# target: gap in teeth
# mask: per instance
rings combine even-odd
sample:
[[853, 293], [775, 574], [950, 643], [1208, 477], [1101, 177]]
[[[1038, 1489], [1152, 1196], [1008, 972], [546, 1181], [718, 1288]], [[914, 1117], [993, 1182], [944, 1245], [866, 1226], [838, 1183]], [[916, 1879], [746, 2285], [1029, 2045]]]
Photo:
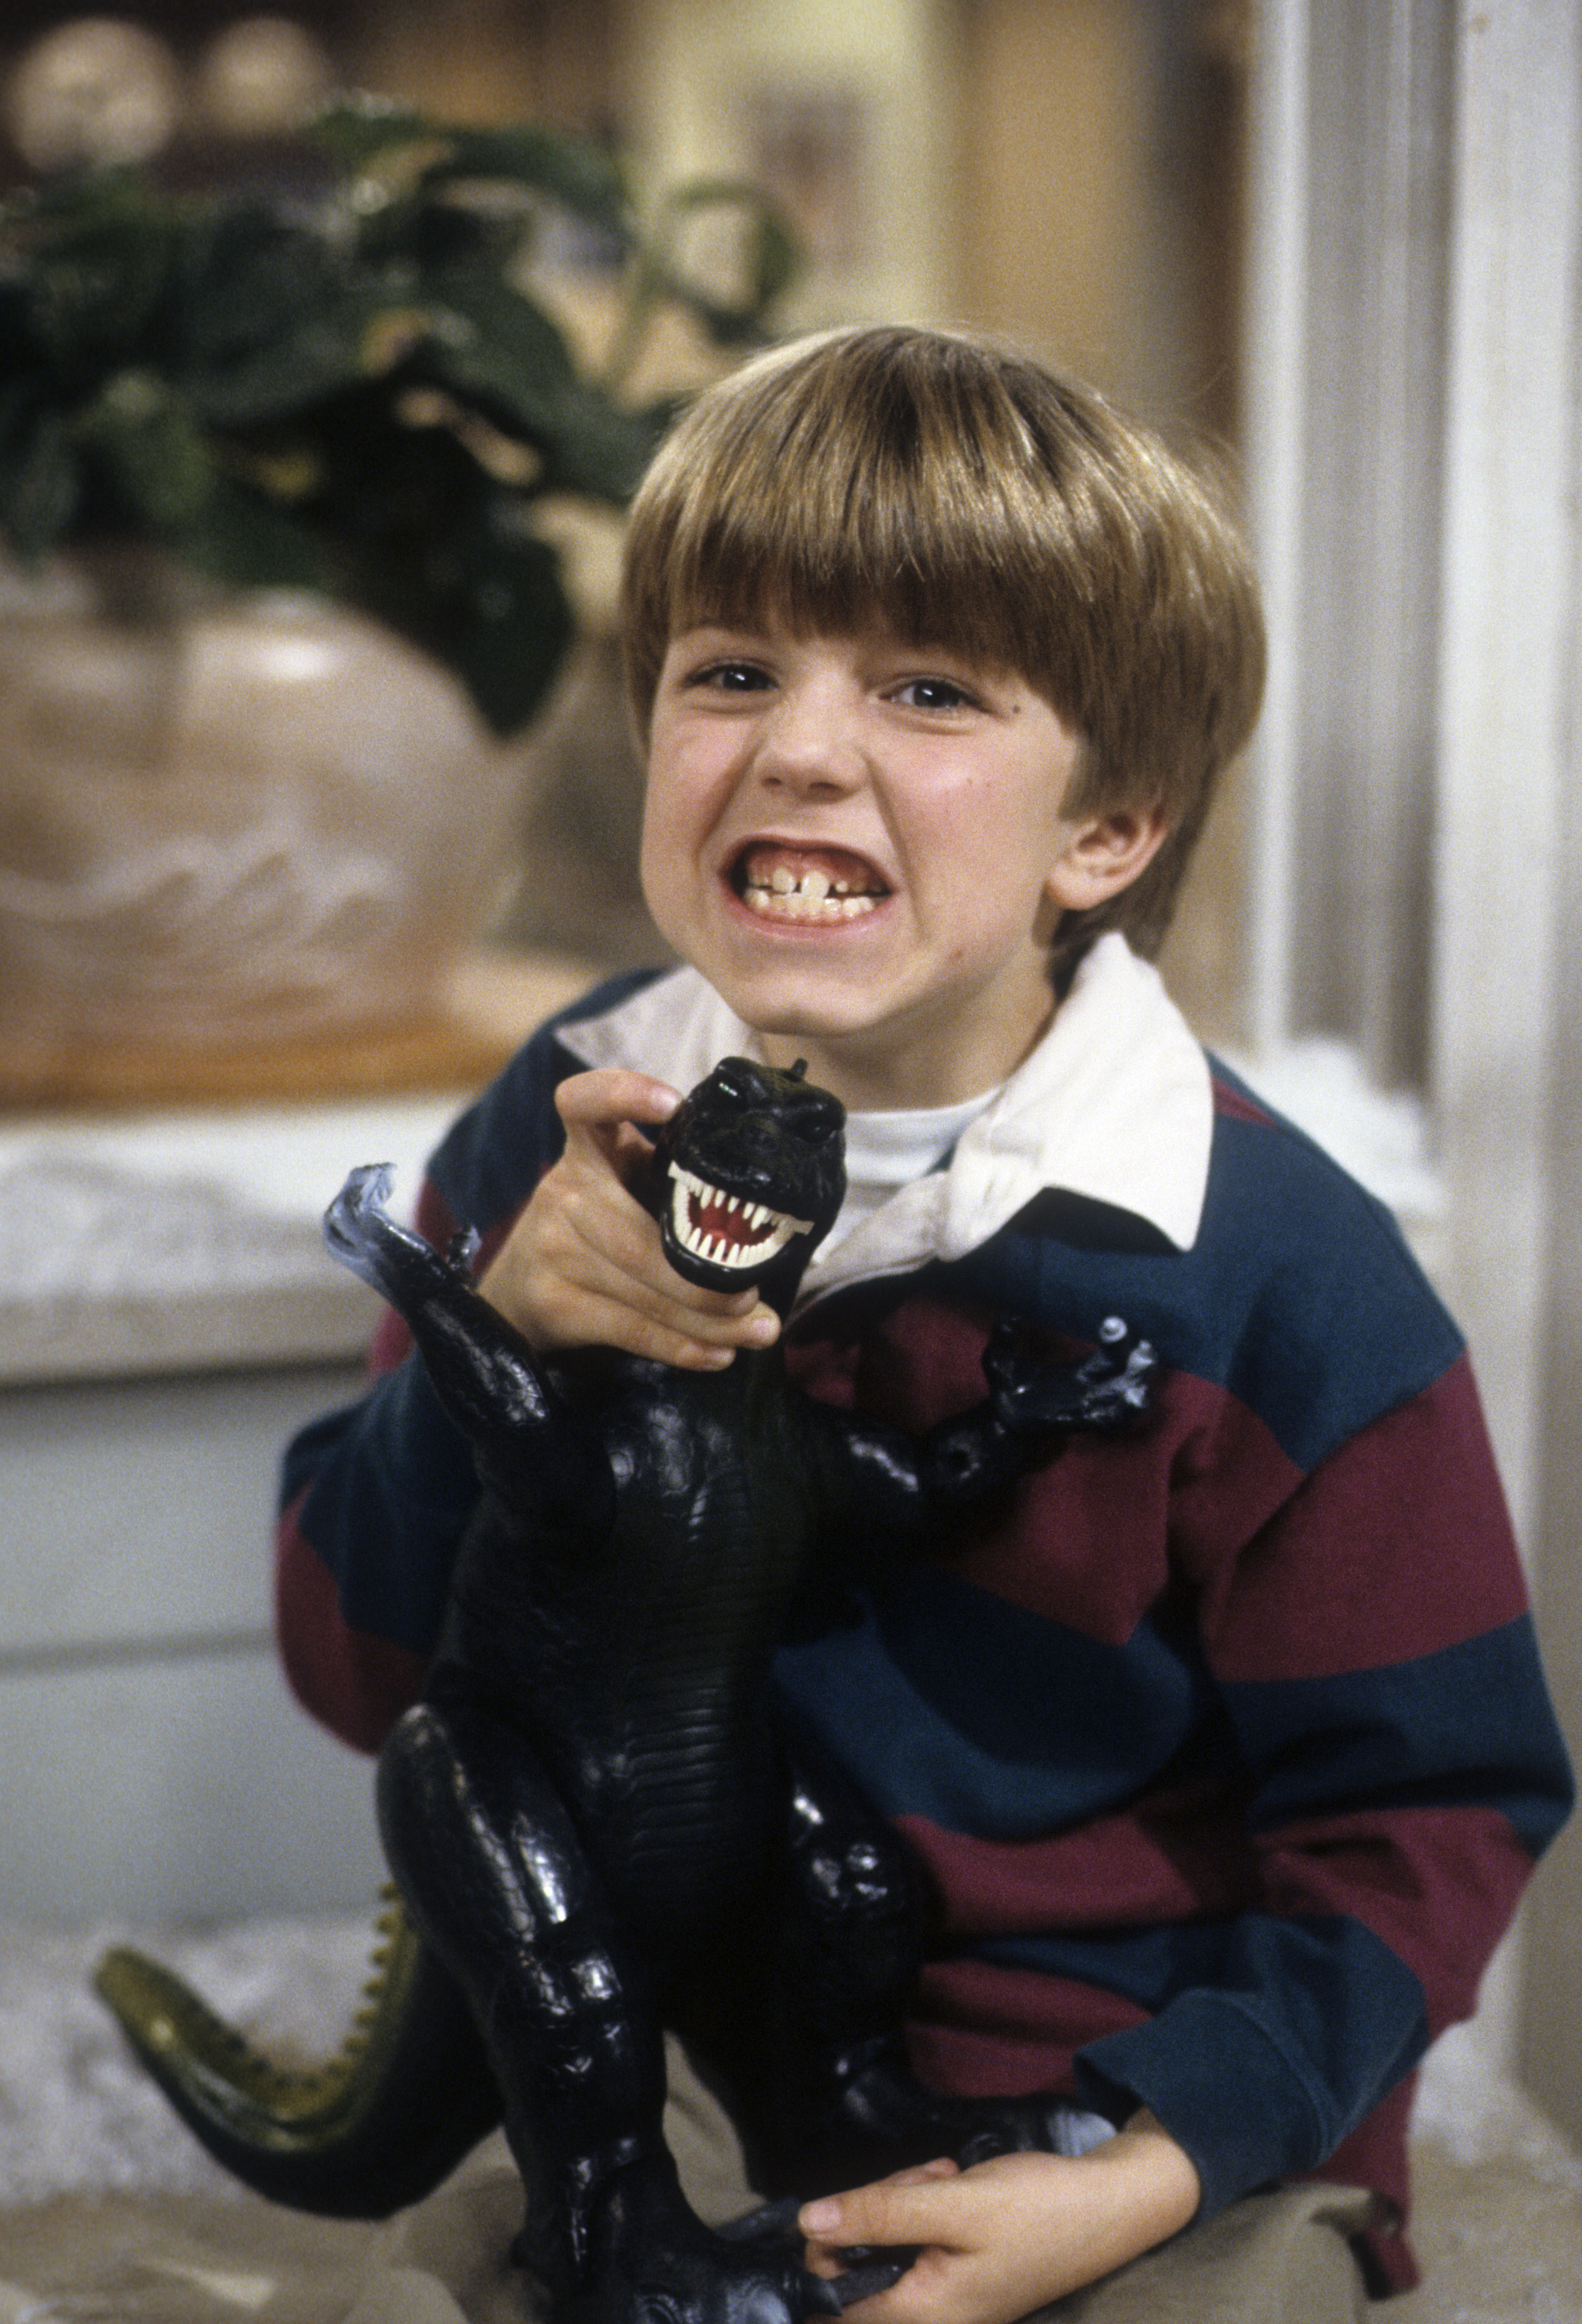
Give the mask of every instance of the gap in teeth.
[[851, 880], [847, 875], [833, 875], [816, 864], [797, 874], [782, 862], [775, 864], [766, 875], [748, 872], [744, 882], [745, 900], [759, 910], [773, 909], [793, 917], [853, 917], [874, 908], [879, 899], [867, 890], [853, 891]]
[[749, 908], [763, 915], [798, 919], [851, 919], [874, 910], [879, 899], [869, 893], [833, 893], [818, 897], [794, 888], [779, 889], [750, 884], [745, 888], [744, 899]]

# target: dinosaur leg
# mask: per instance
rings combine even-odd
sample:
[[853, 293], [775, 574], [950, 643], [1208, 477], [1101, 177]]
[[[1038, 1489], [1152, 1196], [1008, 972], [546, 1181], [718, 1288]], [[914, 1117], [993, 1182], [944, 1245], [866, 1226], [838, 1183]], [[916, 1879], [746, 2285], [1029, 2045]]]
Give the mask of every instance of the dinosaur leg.
[[755, 2182], [776, 2192], [834, 2188], [945, 2151], [936, 2128], [916, 2119], [923, 2098], [906, 2068], [900, 2030], [921, 1960], [915, 1881], [901, 1841], [807, 1734], [799, 1732], [788, 1748], [787, 1819], [761, 1960], [754, 1963], [735, 1996], [725, 2045], [727, 2075], [735, 2088], [749, 2170]]
[[795, 2324], [813, 2302], [796, 2248], [729, 2245], [712, 2236], [686, 2205], [662, 2133], [665, 2078], [661, 2034], [644, 1969], [624, 1943], [560, 1797], [523, 1738], [458, 1689], [408, 1711], [384, 1747], [377, 1792], [384, 1843], [412, 1920], [465, 1990], [504, 2098], [506, 2132], [523, 2177], [528, 2212], [518, 2255], [578, 2324]]
[[1010, 2099], [958, 2098], [929, 2090], [911, 2072], [902, 2029], [921, 1960], [916, 1876], [897, 1834], [807, 1737], [800, 1735], [793, 1746], [785, 1893], [775, 1922], [776, 1974], [767, 2013], [767, 2043], [748, 2051], [758, 2061], [747, 2111], [749, 2163], [767, 2187], [830, 2190], [948, 2153], [965, 2163], [1019, 2148], [1078, 2152], [1087, 2117], [1047, 2094]]

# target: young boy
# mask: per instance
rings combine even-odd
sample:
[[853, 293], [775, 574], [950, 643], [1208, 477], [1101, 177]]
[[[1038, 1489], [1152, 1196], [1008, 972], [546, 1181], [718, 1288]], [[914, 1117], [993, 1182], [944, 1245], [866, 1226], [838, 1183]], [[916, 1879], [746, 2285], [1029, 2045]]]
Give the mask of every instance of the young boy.
[[[977, 1399], [987, 1326], [1007, 1311], [1070, 1348], [1116, 1313], [1152, 1342], [1165, 1367], [1152, 1422], [1127, 1442], [1076, 1442], [851, 1625], [783, 1650], [778, 1683], [912, 1846], [933, 1905], [908, 2041], [922, 2079], [958, 2094], [1069, 2093], [1118, 2127], [1088, 2154], [935, 2165], [804, 2212], [817, 2264], [847, 2242], [921, 2245], [911, 2273], [858, 2310], [867, 2324], [1001, 2324], [1055, 2299], [1062, 2315], [1353, 2316], [1361, 2291], [1410, 2282], [1404, 2135], [1412, 2068], [1436, 2031], [1472, 2007], [1482, 1967], [1570, 1792], [1462, 1345], [1377, 1204], [1204, 1056], [1149, 968], [1217, 776], [1253, 724], [1263, 672], [1260, 616], [1241, 544], [1211, 498], [1155, 441], [1033, 364], [953, 335], [877, 329], [824, 337], [766, 357], [700, 399], [660, 456], [633, 513], [625, 603], [631, 697], [650, 754], [642, 873], [653, 918], [686, 965], [610, 985], [541, 1032], [439, 1148], [419, 1215], [430, 1238], [480, 1229], [486, 1295], [543, 1349], [601, 1342], [680, 1365], [721, 1366], [780, 1328], [764, 1307], [682, 1285], [624, 1183], [652, 1126], [722, 1054], [796, 1058], [850, 1108], [848, 1206], [811, 1268], [786, 1336], [790, 1367], [810, 1393], [920, 1429]], [[347, 1739], [372, 1748], [418, 1687], [475, 1488], [469, 1459], [394, 1333], [364, 1403], [307, 1431], [289, 1457], [280, 1592], [282, 1651], [302, 1700]]]

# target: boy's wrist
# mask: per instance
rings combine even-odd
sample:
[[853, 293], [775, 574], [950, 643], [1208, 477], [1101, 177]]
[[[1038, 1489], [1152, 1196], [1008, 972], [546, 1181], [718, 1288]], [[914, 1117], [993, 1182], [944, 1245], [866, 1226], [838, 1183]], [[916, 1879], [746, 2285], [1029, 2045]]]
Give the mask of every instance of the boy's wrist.
[[1200, 2207], [1203, 2193], [1201, 2178], [1189, 2155], [1148, 2107], [1143, 2106], [1127, 2117], [1114, 2139], [1094, 2149], [1084, 2159], [1124, 2169], [1138, 2181], [1150, 2220], [1161, 2223], [1151, 2242], [1163, 2241], [1189, 2225]]

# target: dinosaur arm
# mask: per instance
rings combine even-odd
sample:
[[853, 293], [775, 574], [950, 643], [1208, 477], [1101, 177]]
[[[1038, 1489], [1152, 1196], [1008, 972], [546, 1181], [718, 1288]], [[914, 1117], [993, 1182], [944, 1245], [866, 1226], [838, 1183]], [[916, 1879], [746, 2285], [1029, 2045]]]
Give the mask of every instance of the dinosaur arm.
[[822, 1486], [826, 1506], [840, 1509], [843, 1530], [906, 1548], [961, 1511], [983, 1505], [1053, 1453], [1069, 1434], [1114, 1433], [1133, 1425], [1148, 1408], [1158, 1360], [1150, 1346], [1115, 1318], [1102, 1325], [1097, 1350], [1078, 1362], [1054, 1363], [1024, 1353], [1018, 1324], [1004, 1318], [991, 1331], [982, 1360], [989, 1393], [976, 1406], [944, 1419], [916, 1440], [898, 1429], [820, 1406]]
[[614, 1488], [607, 1462], [593, 1429], [560, 1394], [522, 1334], [475, 1287], [465, 1269], [466, 1248], [446, 1256], [392, 1220], [383, 1207], [391, 1179], [387, 1168], [373, 1167], [353, 1172], [325, 1218], [325, 1237], [333, 1255], [383, 1295], [404, 1319], [442, 1408], [471, 1446], [480, 1477], [525, 1521], [556, 1526], [571, 1518], [582, 1532], [606, 1533], [615, 1519]]

